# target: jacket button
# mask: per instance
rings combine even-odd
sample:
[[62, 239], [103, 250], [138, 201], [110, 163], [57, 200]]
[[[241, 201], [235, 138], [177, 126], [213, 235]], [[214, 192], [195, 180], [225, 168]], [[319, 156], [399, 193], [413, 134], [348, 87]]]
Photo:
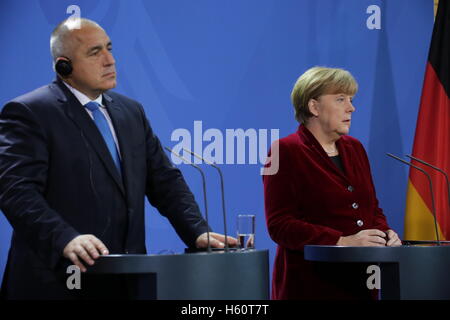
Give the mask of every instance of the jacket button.
[[359, 226], [357, 227], [362, 227], [364, 223], [363, 222], [362, 220], [359, 220], [355, 223]]
[[358, 209], [359, 207], [358, 202], [357, 204], [356, 202], [352, 204], [352, 208], [354, 209]]
[[354, 190], [353, 185], [352, 187], [351, 185], [347, 187], [347, 189], [349, 192], [353, 192]]

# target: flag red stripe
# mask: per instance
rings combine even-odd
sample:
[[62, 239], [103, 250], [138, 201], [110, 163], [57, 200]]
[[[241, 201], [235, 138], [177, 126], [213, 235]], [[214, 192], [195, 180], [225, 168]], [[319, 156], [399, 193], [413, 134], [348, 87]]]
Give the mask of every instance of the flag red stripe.
[[[450, 174], [450, 104], [448, 96], [431, 64], [427, 63], [425, 78], [417, 124], [413, 151], [413, 155], [441, 168]], [[447, 186], [444, 177], [438, 172], [422, 166], [425, 169], [429, 172], [432, 177], [435, 197], [436, 211], [440, 227], [446, 238], [450, 238], [450, 214], [448, 206], [447, 191]], [[416, 170], [410, 169], [410, 179], [431, 212], [431, 198], [428, 181], [424, 175]]]

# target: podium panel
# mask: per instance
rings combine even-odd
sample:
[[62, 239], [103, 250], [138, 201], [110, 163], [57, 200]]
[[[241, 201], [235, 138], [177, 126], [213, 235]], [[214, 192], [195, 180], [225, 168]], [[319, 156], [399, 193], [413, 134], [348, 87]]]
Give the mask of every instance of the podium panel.
[[405, 300], [446, 300], [450, 299], [450, 246], [410, 246], [388, 247], [349, 247], [329, 246], [307, 245], [304, 251], [304, 256], [306, 260], [321, 262], [364, 263], [371, 263], [379, 265], [381, 272], [381, 300], [394, 300], [398, 299]]
[[99, 257], [94, 266], [88, 268], [88, 273], [93, 274], [156, 274], [156, 298], [166, 300], [269, 300], [269, 255], [268, 250], [250, 250], [248, 251], [235, 251], [225, 252], [221, 251], [166, 255], [111, 255]]

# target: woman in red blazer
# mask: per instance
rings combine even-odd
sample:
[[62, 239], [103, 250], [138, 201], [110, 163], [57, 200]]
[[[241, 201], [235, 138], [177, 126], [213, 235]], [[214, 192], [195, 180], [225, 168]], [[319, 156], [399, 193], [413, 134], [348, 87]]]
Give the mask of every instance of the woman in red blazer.
[[364, 266], [357, 264], [317, 264], [304, 259], [303, 245], [384, 246], [401, 245], [398, 235], [388, 227], [384, 214], [378, 205], [367, 155], [361, 143], [348, 135], [352, 114], [355, 110], [351, 100], [357, 91], [357, 83], [349, 72], [341, 69], [314, 67], [305, 72], [297, 81], [293, 89], [291, 96], [296, 118], [300, 122], [299, 131], [277, 141], [271, 148], [271, 161], [278, 163], [278, 173], [264, 176], [265, 209], [268, 229], [271, 238], [278, 244], [273, 273], [272, 299], [372, 299], [377, 294], [366, 287], [367, 274]]

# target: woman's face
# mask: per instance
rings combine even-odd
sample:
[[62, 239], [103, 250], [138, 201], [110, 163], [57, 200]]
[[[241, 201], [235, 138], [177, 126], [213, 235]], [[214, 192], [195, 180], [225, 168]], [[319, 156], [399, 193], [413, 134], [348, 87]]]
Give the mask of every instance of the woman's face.
[[352, 103], [353, 96], [341, 93], [337, 94], [327, 94], [320, 96], [317, 100], [312, 99], [310, 109], [313, 114], [316, 115], [320, 127], [325, 134], [331, 137], [337, 137], [348, 134], [349, 132], [351, 121], [351, 116], [355, 109]]

